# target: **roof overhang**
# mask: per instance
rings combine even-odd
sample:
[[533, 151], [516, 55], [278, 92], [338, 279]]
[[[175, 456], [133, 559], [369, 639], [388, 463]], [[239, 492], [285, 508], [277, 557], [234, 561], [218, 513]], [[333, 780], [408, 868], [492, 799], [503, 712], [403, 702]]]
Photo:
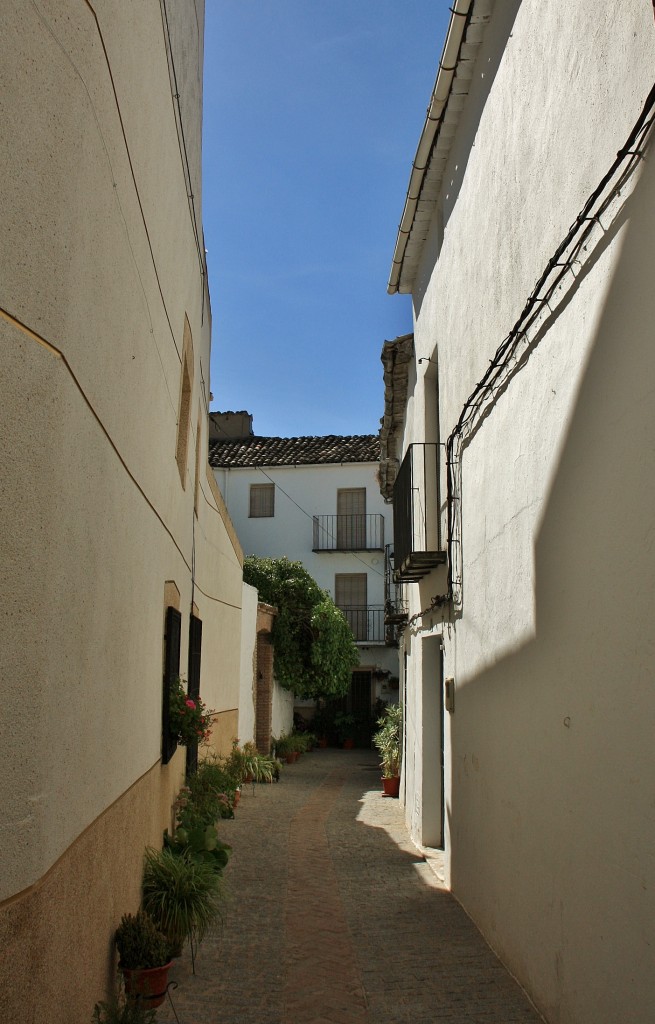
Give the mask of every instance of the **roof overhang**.
[[442, 187], [443, 177], [458, 123], [472, 81], [474, 64], [495, 0], [454, 0], [451, 17], [435, 83], [413, 164], [403, 212], [399, 227], [388, 286], [388, 294], [411, 293], [425, 243]]

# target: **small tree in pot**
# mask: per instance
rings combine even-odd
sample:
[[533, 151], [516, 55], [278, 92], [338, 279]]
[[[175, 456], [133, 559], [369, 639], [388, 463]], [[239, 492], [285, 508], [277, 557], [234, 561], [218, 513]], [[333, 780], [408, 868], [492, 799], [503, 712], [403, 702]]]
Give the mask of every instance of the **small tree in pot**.
[[381, 761], [383, 788], [385, 794], [398, 797], [399, 791], [401, 756], [402, 711], [401, 705], [388, 705], [385, 710], [383, 715], [377, 722], [379, 728], [373, 737], [373, 742], [380, 755]]

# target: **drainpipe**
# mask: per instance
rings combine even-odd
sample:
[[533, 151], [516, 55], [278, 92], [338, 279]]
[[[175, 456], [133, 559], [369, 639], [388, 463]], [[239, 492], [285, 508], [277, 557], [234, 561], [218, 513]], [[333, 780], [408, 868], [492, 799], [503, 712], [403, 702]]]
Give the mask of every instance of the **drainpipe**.
[[455, 0], [451, 9], [451, 17], [435, 84], [427, 111], [426, 120], [419, 141], [413, 164], [402, 217], [400, 222], [388, 288], [388, 294], [397, 293], [406, 248], [418, 203], [431, 152], [449, 96], [458, 62], [461, 44], [475, 0]]

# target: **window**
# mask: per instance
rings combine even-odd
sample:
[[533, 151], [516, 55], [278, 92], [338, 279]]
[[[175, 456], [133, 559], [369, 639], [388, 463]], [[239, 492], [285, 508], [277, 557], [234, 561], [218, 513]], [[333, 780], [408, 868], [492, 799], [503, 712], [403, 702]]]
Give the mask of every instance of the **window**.
[[367, 580], [367, 573], [359, 573], [355, 574], [335, 574], [335, 603], [343, 612], [352, 630], [356, 641], [366, 641], [368, 637]]
[[337, 550], [366, 550], [366, 488], [351, 488], [349, 489], [339, 489], [337, 493]]
[[176, 458], [182, 486], [185, 490], [186, 484], [187, 456], [191, 406], [191, 397], [193, 382], [193, 346], [190, 325], [187, 317], [185, 316], [181, 379], [177, 431]]
[[170, 687], [173, 682], [179, 675], [181, 626], [181, 614], [174, 606], [167, 606], [165, 616], [164, 657], [162, 714], [162, 764], [167, 764], [175, 752], [177, 745], [175, 739], [171, 738], [169, 728]]
[[[200, 681], [202, 638], [202, 621], [195, 615], [191, 613], [189, 624], [188, 671], [188, 694], [190, 699], [197, 699], [200, 695]], [[191, 746], [187, 746], [186, 755], [186, 771], [188, 776], [198, 769], [198, 746], [197, 742]]]
[[250, 500], [249, 517], [253, 518], [274, 516], [274, 506], [275, 484], [252, 484], [250, 487]]

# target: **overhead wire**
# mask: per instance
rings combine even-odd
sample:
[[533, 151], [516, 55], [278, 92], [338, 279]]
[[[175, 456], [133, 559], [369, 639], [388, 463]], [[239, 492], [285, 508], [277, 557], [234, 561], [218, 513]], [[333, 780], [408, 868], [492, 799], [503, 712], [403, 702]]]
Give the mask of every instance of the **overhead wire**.
[[[461, 536], [461, 498], [457, 474], [461, 475], [461, 459], [464, 440], [471, 437], [497, 399], [498, 392], [504, 389], [524, 364], [525, 358], [539, 342], [544, 325], [539, 326], [540, 316], [549, 305], [567, 273], [572, 273], [575, 265], [582, 266], [584, 249], [597, 225], [604, 231], [600, 218], [609, 208], [634, 173], [643, 156], [655, 118], [655, 85], [653, 85], [640, 113], [623, 146], [618, 152], [610, 167], [592, 192], [548, 262], [525, 303], [518, 319], [498, 347], [484, 374], [464, 403], [459, 418], [446, 443], [448, 537], [447, 541], [448, 569], [446, 592], [435, 596], [427, 607], [407, 619], [406, 628], [444, 605], [461, 603], [462, 572], [455, 576], [455, 548]], [[527, 332], [532, 327], [538, 327], [531, 340]], [[520, 346], [525, 343], [524, 351], [519, 354]]]

